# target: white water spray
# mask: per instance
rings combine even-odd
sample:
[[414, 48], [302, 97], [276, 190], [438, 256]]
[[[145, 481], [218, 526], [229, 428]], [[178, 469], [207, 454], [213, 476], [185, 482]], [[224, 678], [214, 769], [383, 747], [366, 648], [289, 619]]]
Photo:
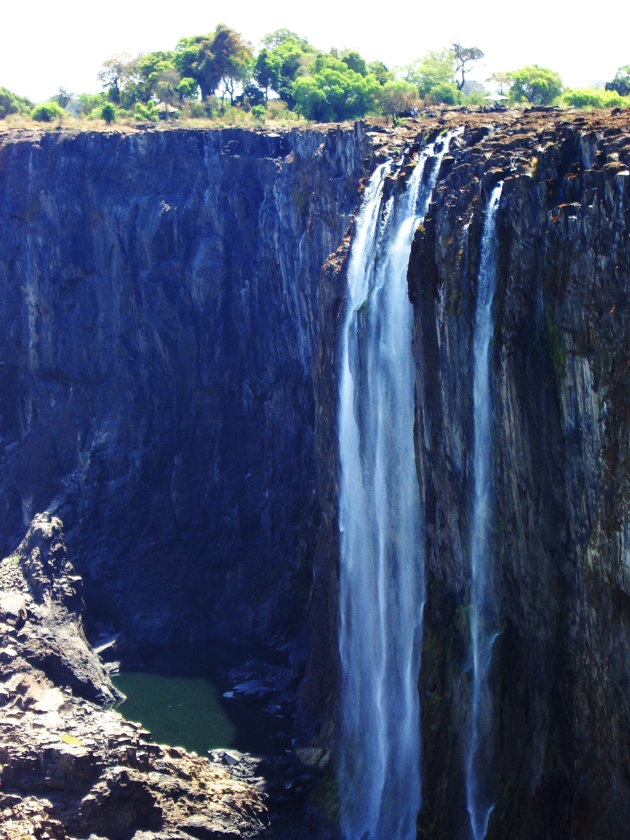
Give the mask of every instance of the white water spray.
[[474, 487], [470, 545], [471, 571], [471, 630], [473, 677], [471, 715], [471, 727], [466, 766], [466, 786], [467, 804], [473, 840], [484, 840], [493, 806], [488, 789], [488, 772], [490, 768], [490, 736], [492, 725], [491, 696], [488, 681], [493, 646], [497, 633], [496, 607], [491, 594], [491, 558], [489, 554], [489, 532], [491, 515], [492, 459], [492, 413], [489, 368], [489, 353], [493, 330], [492, 308], [496, 282], [498, 247], [496, 232], [496, 218], [502, 187], [502, 181], [495, 186], [489, 199], [484, 222], [473, 338], [473, 353], [474, 375], [473, 381], [474, 449], [473, 453]]
[[340, 653], [342, 669], [342, 742], [340, 746], [340, 823], [345, 840], [414, 840], [421, 797], [420, 764], [420, 715], [418, 691], [424, 596], [423, 516], [416, 473], [413, 436], [414, 414], [414, 375], [411, 349], [412, 311], [407, 292], [407, 269], [413, 235], [428, 206], [441, 159], [449, 146], [446, 139], [438, 156], [431, 147], [421, 155], [404, 192], [383, 200], [383, 188], [392, 164], [383, 164], [371, 178], [357, 223], [348, 269], [348, 306], [343, 333], [339, 415], [341, 568], [340, 573]]

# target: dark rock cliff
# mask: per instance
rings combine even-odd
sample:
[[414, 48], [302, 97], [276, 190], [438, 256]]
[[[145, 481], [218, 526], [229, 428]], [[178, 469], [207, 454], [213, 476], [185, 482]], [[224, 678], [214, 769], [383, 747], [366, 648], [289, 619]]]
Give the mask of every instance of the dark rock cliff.
[[[464, 130], [445, 159], [427, 218], [415, 238], [409, 265], [409, 291], [415, 313], [414, 354], [416, 361], [416, 455], [426, 522], [427, 592], [422, 669], [419, 678], [423, 719], [423, 806], [418, 825], [419, 837], [448, 839], [469, 832], [464, 780], [471, 691], [469, 542], [472, 498], [473, 403], [472, 330], [484, 210], [493, 185], [505, 180], [498, 216], [499, 261], [491, 359], [494, 454], [493, 459], [492, 590], [500, 616], [500, 634], [495, 643], [491, 679], [493, 727], [490, 749], [493, 802], [488, 838], [619, 838], [625, 836], [630, 815], [630, 659], [630, 556], [628, 545], [630, 378], [630, 131], [623, 115], [565, 115], [541, 109], [525, 115], [459, 116]], [[334, 744], [339, 665], [333, 654], [323, 680], [321, 664], [333, 648], [337, 624], [338, 528], [338, 461], [320, 475], [322, 514], [316, 566], [316, 605], [323, 617], [312, 649], [318, 678], [306, 683], [309, 715], [323, 744]], [[348, 241], [322, 274], [322, 318], [316, 365], [319, 462], [336, 441], [338, 335], [343, 318]]]
[[505, 179], [498, 218], [499, 261], [491, 363], [493, 446], [492, 588], [500, 623], [491, 676], [493, 729], [491, 739], [494, 808], [487, 837], [618, 838], [625, 835], [630, 814], [630, 702], [627, 689], [630, 672], [630, 555], [627, 547], [629, 490], [628, 454], [630, 319], [630, 135], [621, 117], [600, 121], [533, 113], [519, 124], [467, 130], [446, 166], [428, 218], [416, 238], [408, 274], [416, 318], [415, 349], [417, 372], [417, 457], [425, 508], [428, 586], [421, 691], [425, 720], [425, 807], [422, 824], [428, 837], [462, 836], [468, 821], [462, 783], [470, 691], [469, 625], [470, 577], [468, 553], [472, 483], [472, 326], [483, 214], [490, 191], [497, 179]]
[[294, 131], [277, 134], [230, 130], [23, 136], [3, 136], [0, 153], [0, 554], [20, 541], [34, 512], [47, 509], [62, 517], [70, 550], [84, 578], [89, 617], [113, 622], [137, 639], [213, 637], [272, 644], [297, 634], [303, 622], [311, 581], [310, 561], [316, 519], [312, 360], [317, 327], [317, 289], [320, 266], [340, 242], [355, 204], [367, 141], [360, 126], [353, 130]]
[[[69, 546], [84, 577], [88, 615], [112, 620], [137, 638], [206, 636], [273, 643], [298, 634], [309, 603], [312, 631], [309, 669], [300, 694], [298, 738], [325, 749], [312, 751], [312, 764], [322, 767], [334, 742], [338, 699], [337, 623], [338, 537], [337, 369], [350, 235], [343, 237], [358, 197], [367, 154], [379, 157], [377, 138], [357, 129], [273, 135], [231, 131], [4, 138], [0, 161], [0, 556], [21, 540], [33, 512], [47, 508], [64, 518]], [[448, 124], [465, 126], [443, 163], [432, 206], [412, 248], [408, 285], [415, 316], [416, 456], [426, 522], [427, 593], [421, 675], [424, 800], [418, 836], [446, 840], [468, 832], [464, 777], [470, 691], [470, 574], [468, 554], [472, 483], [472, 329], [484, 209], [494, 183], [505, 180], [498, 217], [499, 261], [490, 366], [493, 419], [492, 591], [501, 617], [491, 676], [494, 724], [491, 738], [493, 810], [488, 838], [621, 838], [630, 819], [630, 551], [629, 486], [630, 362], [630, 131], [622, 115], [584, 116], [535, 111], [524, 115], [448, 115], [406, 139], [417, 147]], [[335, 821], [334, 773], [316, 791], [317, 804]]]

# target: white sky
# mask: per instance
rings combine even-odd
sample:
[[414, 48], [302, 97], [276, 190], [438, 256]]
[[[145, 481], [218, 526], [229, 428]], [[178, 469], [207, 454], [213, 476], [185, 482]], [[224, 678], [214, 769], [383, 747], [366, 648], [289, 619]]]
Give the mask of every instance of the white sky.
[[173, 48], [180, 37], [212, 32], [218, 23], [226, 23], [257, 47], [262, 36], [284, 26], [306, 37], [312, 45], [325, 50], [335, 47], [356, 49], [368, 60], [381, 59], [389, 67], [407, 64], [431, 50], [447, 47], [453, 41], [482, 48], [486, 57], [473, 75], [482, 82], [491, 72], [513, 70], [534, 62], [559, 72], [565, 84], [575, 87], [588, 86], [598, 80], [611, 80], [619, 66], [630, 63], [630, 6], [626, 0], [605, 0], [599, 5], [587, 4], [588, 14], [579, 10], [579, 4], [549, 0], [544, 5], [494, 0], [473, 2], [434, 0], [386, 4], [349, 3], [342, 0], [243, 0], [218, 6], [205, 0], [185, 0], [180, 4], [171, 0], [111, 0], [95, 5], [84, 0], [3, 0], [0, 27], [0, 85], [38, 102], [51, 96], [62, 86], [76, 93], [100, 90], [96, 75], [105, 59], [119, 52], [137, 53]]

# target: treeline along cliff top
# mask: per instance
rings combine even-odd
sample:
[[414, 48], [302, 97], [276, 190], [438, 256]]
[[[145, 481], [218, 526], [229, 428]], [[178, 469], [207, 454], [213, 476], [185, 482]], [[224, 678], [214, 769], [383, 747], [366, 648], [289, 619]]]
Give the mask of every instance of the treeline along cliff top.
[[210, 120], [224, 125], [303, 121], [338, 122], [378, 114], [392, 119], [437, 105], [499, 108], [506, 104], [554, 105], [582, 108], [630, 107], [630, 63], [619, 68], [614, 78], [601, 89], [566, 89], [558, 72], [533, 64], [518, 69], [493, 72], [484, 83], [467, 78], [484, 54], [480, 47], [455, 44], [433, 51], [404, 67], [389, 68], [381, 61], [368, 62], [355, 50], [320, 51], [296, 33], [283, 28], [266, 36], [258, 52], [238, 32], [220, 23], [212, 33], [181, 38], [172, 50], [151, 52], [132, 56], [123, 53], [104, 60], [98, 78], [104, 90], [98, 94], [76, 93], [61, 87], [48, 101], [37, 103], [0, 86], [0, 118], [15, 126], [31, 120], [47, 123], [77, 120], [98, 123], [146, 124], [167, 121]]

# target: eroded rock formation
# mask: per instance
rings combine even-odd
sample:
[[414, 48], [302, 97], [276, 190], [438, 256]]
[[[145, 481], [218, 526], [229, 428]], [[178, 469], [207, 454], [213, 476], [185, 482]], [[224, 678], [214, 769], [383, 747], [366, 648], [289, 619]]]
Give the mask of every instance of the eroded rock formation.
[[46, 513], [36, 516], [20, 546], [0, 563], [0, 837], [12, 840], [22, 837], [50, 838], [105, 837], [109, 840], [141, 840], [249, 837], [259, 836], [269, 824], [262, 779], [254, 766], [246, 779], [234, 778], [217, 754], [215, 763], [175, 748], [157, 745], [139, 724], [125, 721], [118, 712], [103, 706], [120, 698], [82, 630], [80, 581], [68, 559], [60, 520]]

